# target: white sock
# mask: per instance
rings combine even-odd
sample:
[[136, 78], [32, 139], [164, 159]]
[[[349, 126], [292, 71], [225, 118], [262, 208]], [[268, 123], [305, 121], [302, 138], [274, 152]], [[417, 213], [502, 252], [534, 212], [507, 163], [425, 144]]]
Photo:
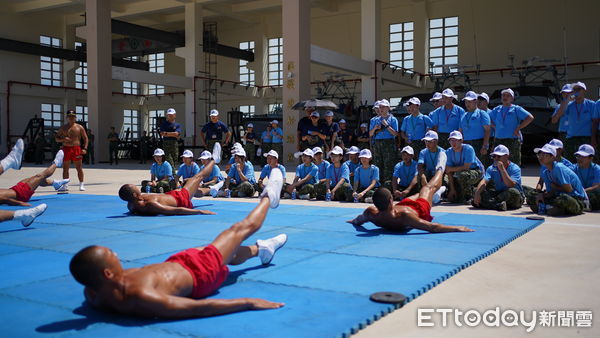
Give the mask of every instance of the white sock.
[[210, 193], [212, 197], [216, 198], [219, 191], [224, 184], [225, 181], [223, 180], [214, 185], [210, 187]]
[[17, 210], [14, 213], [13, 219], [21, 221], [23, 226], [26, 227], [30, 225], [34, 220], [34, 219], [40, 215], [46, 210], [47, 206], [46, 204], [41, 204], [33, 208]]
[[80, 186], [79, 189], [80, 191], [84, 191], [86, 190], [84, 184], [84, 182], [80, 182]]

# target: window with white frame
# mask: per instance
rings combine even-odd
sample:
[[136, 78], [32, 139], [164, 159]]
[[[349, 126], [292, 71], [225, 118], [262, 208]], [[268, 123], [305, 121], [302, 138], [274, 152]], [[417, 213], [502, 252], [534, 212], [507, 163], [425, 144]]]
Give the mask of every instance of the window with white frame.
[[283, 81], [283, 38], [273, 38], [268, 40], [268, 85], [282, 85]]
[[127, 130], [129, 129], [130, 133], [129, 132], [130, 139], [135, 139], [139, 137], [138, 132], [138, 125], [139, 127], [138, 118], [138, 110], [126, 109], [123, 112], [123, 124], [121, 132], [121, 138], [125, 138]]
[[76, 106], [76, 109], [75, 109], [77, 121], [88, 122], [88, 107], [86, 106]]
[[275, 104], [269, 104], [268, 106], [268, 110], [267, 114], [275, 115], [284, 113], [283, 112], [282, 108], [282, 104], [278, 103], [273, 103]]
[[157, 125], [158, 118], [161, 117], [165, 116], [165, 110], [149, 110], [148, 121], [148, 126], [147, 131], [149, 132], [156, 129]]
[[[45, 56], [40, 56], [40, 77], [42, 85], [57, 86], [62, 86], [62, 61], [60, 58], [56, 58]], [[40, 45], [50, 47], [58, 48], [62, 48], [62, 41], [61, 39], [48, 36], [40, 35]]]
[[[148, 54], [149, 71], [157, 73], [165, 73], [165, 53], [159, 53], [155, 54]], [[165, 93], [165, 87], [161, 85], [149, 84], [148, 87], [148, 95], [157, 95]]]
[[240, 110], [243, 114], [243, 117], [246, 118], [253, 117], [255, 114], [255, 105], [241, 105], [243, 106], [239, 106], [239, 112]]
[[[255, 85], [255, 72], [247, 67], [248, 61], [239, 59], [239, 82], [245, 85], [251, 86]], [[244, 42], [239, 42], [239, 49], [246, 50], [254, 52], [255, 45], [254, 41], [248, 41]]]
[[389, 49], [390, 55], [389, 59], [391, 64], [407, 69], [413, 69], [414, 65], [414, 22], [405, 22], [403, 23], [390, 24], [390, 44]]
[[[78, 68], [75, 69], [75, 87], [79, 89], [87, 89], [88, 76], [87, 73], [87, 62], [79, 62], [78, 64]], [[79, 42], [75, 42], [75, 47], [76, 49], [81, 48], [83, 47], [83, 43]]]
[[434, 74], [438, 74], [443, 72], [444, 68], [448, 68], [449, 71], [453, 72], [457, 70], [456, 66], [458, 63], [458, 53], [459, 17], [445, 17], [447, 18], [430, 19], [429, 24], [429, 62], [434, 65], [431, 69]]
[[41, 116], [44, 120], [44, 127], [51, 130], [53, 129], [57, 129], [61, 126], [63, 121], [62, 114], [63, 109], [61, 104], [41, 103]]

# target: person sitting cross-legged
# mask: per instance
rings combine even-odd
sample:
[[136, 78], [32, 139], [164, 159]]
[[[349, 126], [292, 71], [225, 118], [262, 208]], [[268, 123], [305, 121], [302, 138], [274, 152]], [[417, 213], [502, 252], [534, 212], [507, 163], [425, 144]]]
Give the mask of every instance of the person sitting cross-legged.
[[414, 160], [414, 149], [410, 146], [405, 146], [401, 152], [402, 161], [395, 165], [391, 183], [389, 180], [383, 185], [392, 192], [395, 200], [401, 200], [418, 192], [417, 181], [417, 161]]
[[353, 200], [362, 202], [371, 203], [373, 194], [376, 188], [380, 186], [379, 178], [380, 179], [379, 173], [380, 171], [377, 166], [371, 164], [372, 155], [370, 149], [362, 149], [359, 155], [359, 159], [362, 165], [355, 170], [354, 177], [353, 194], [348, 194], [347, 201], [351, 202]]
[[[198, 190], [195, 195], [195, 197], [202, 197], [207, 195], [210, 193], [212, 197], [217, 197], [218, 192], [224, 184], [224, 179], [218, 166], [214, 164], [212, 171], [205, 177], [203, 179], [199, 186]], [[209, 164], [213, 158], [213, 154], [206, 150], [201, 153], [199, 159], [202, 164], [199, 168], [201, 170], [205, 168]]]
[[346, 163], [342, 163], [343, 155], [343, 149], [335, 145], [330, 153], [330, 157], [332, 162], [330, 166], [327, 168], [325, 176], [325, 185], [316, 185], [315, 188], [317, 196], [317, 199], [324, 200], [327, 198], [327, 194], [330, 194], [331, 200], [342, 201], [347, 200], [347, 196], [352, 194], [352, 189], [349, 183], [350, 179], [349, 173], [350, 171]]
[[577, 163], [573, 169], [579, 178], [588, 196], [590, 204], [589, 209], [590, 211], [600, 210], [600, 165], [594, 163], [595, 150], [590, 144], [582, 144], [579, 148], [575, 155]]
[[[261, 194], [265, 187], [264, 181], [265, 178], [269, 179], [270, 176], [273, 169], [278, 168], [283, 175], [283, 183], [285, 184], [286, 168], [278, 162], [279, 155], [276, 150], [271, 150], [264, 154], [263, 154], [267, 161], [267, 164], [263, 168], [259, 177], [259, 179], [255, 185], [255, 189]], [[281, 193], [283, 196], [283, 188]]]
[[153, 154], [154, 163], [152, 165], [150, 171], [151, 175], [151, 179], [142, 181], [142, 190], [145, 192], [150, 192], [161, 193], [170, 191], [174, 189], [176, 185], [173, 175], [172, 166], [165, 159], [165, 152], [160, 148], [156, 148]]
[[447, 198], [450, 202], [457, 203], [463, 203], [472, 198], [475, 185], [479, 183], [481, 179], [483, 170], [483, 166], [476, 156], [474, 148], [468, 144], [463, 144], [463, 137], [461, 132], [455, 130], [450, 133], [449, 140], [451, 147], [446, 150], [447, 163], [446, 166], [446, 172], [448, 179], [448, 193]]
[[326, 174], [328, 169], [331, 164], [330, 162], [324, 159], [324, 154], [322, 148], [318, 147], [314, 147], [312, 150], [314, 155], [313, 162], [318, 168], [318, 182], [314, 186], [316, 194], [317, 199], [321, 199], [321, 200], [325, 199], [325, 195], [326, 187]]
[[253, 197], [255, 192], [254, 185], [256, 181], [254, 174], [253, 164], [246, 160], [246, 154], [245, 150], [240, 148], [235, 154], [235, 162], [229, 170], [223, 187], [223, 191], [219, 193], [222, 196], [228, 196], [228, 192], [230, 189], [230, 197]]
[[521, 168], [514, 163], [509, 161], [509, 149], [503, 145], [497, 145], [491, 155], [494, 161], [492, 165], [487, 168], [483, 178], [478, 185], [473, 198], [472, 205], [478, 208], [497, 210], [501, 211], [519, 209], [522, 205], [524, 200], [523, 191], [521, 184]]
[[296, 167], [296, 174], [292, 184], [284, 184], [284, 195], [286, 198], [290, 198], [294, 196], [296, 190], [296, 193], [300, 199], [308, 200], [312, 198], [316, 197], [314, 186], [318, 181], [318, 167], [313, 162], [314, 154], [312, 149], [308, 148], [301, 153], [302, 163]]

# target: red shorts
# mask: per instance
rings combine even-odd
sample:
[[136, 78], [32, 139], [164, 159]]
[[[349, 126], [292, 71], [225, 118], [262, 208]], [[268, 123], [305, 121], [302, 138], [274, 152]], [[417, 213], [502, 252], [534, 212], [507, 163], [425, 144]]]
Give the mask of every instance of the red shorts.
[[192, 298], [203, 298], [211, 294], [218, 289], [228, 276], [229, 270], [227, 266], [223, 264], [223, 259], [221, 254], [211, 243], [202, 250], [194, 249], [189, 249], [175, 254], [169, 257], [165, 262], [174, 262], [179, 264], [189, 271], [192, 276], [194, 285], [193, 284]]
[[187, 189], [182, 189], [178, 190], [174, 190], [164, 193], [172, 196], [176, 199], [177, 205], [177, 207], [183, 207], [192, 209], [193, 207], [192, 203], [191, 202], [190, 195]]
[[20, 201], [25, 202], [29, 201], [34, 192], [27, 183], [19, 182], [14, 186], [9, 189], [12, 189], [16, 194], [16, 199]]
[[429, 221], [433, 221], [433, 217], [430, 214], [431, 206], [427, 200], [422, 198], [417, 198], [419, 199], [414, 200], [406, 198], [396, 204], [399, 205], [407, 206], [415, 210], [418, 214], [419, 218]]
[[83, 157], [82, 155], [81, 148], [80, 146], [63, 146], [62, 149], [64, 153], [64, 161], [81, 161]]

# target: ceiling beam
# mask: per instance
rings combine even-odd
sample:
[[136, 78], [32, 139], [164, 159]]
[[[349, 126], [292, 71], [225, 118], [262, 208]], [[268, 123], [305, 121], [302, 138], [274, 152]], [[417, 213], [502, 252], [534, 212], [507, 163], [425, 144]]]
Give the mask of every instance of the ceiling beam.
[[76, 4], [77, 0], [36, 0], [32, 1], [22, 1], [14, 3], [12, 6], [14, 12], [24, 14], [59, 8], [70, 6]]
[[257, 1], [245, 2], [247, 3], [232, 4], [232, 11], [237, 13], [255, 11], [267, 9], [278, 8], [282, 6], [282, 0], [255, 0]]

